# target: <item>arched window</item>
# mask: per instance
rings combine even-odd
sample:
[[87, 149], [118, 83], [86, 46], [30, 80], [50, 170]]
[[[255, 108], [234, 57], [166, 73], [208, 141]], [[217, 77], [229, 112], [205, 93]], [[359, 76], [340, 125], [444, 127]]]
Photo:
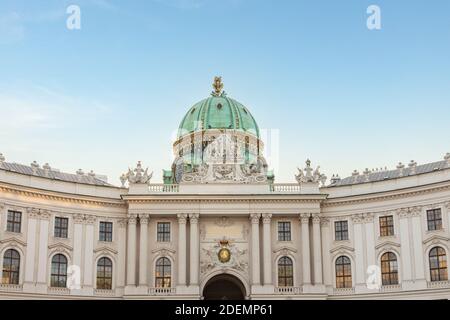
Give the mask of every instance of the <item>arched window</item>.
[[103, 257], [98, 260], [97, 267], [97, 289], [111, 290], [112, 288], [112, 262], [109, 258], [105, 257]]
[[391, 252], [387, 252], [382, 255], [381, 260], [381, 266], [382, 284], [385, 285], [393, 285], [398, 284], [398, 267], [397, 258], [395, 254]]
[[158, 259], [156, 263], [155, 282], [155, 286], [160, 288], [165, 287], [163, 288], [167, 288], [171, 287], [171, 263], [169, 259], [165, 257], [163, 257]]
[[66, 287], [67, 279], [67, 259], [64, 255], [60, 254], [56, 254], [52, 259], [51, 268], [51, 286], [54, 287]]
[[293, 263], [291, 259], [289, 257], [283, 256], [278, 261], [278, 286], [281, 287], [288, 287], [293, 286]]
[[435, 247], [430, 250], [429, 256], [429, 260], [430, 270], [431, 281], [448, 281], [447, 263], [447, 259], [445, 251], [442, 247]]
[[3, 259], [3, 263], [2, 284], [19, 284], [20, 259], [20, 255], [15, 249], [10, 249], [5, 252]]
[[352, 286], [351, 264], [351, 262], [349, 258], [345, 256], [340, 256], [336, 261], [335, 265], [336, 271], [336, 288], [351, 288]]

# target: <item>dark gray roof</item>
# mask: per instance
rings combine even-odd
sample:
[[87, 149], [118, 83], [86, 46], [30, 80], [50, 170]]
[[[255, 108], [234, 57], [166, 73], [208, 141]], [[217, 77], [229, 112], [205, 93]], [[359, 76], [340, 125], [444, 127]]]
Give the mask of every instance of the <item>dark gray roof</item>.
[[427, 164], [422, 165], [418, 165], [413, 168], [406, 165], [405, 168], [401, 169], [390, 170], [370, 172], [369, 174], [361, 174], [344, 178], [339, 180], [332, 181], [329, 187], [342, 186], [358, 184], [374, 182], [381, 181], [422, 174], [446, 169], [450, 169], [449, 163], [445, 160], [443, 161], [435, 162]]
[[59, 170], [54, 169], [46, 170], [40, 167], [38, 168], [33, 168], [30, 166], [26, 166], [21, 164], [13, 163], [2, 162], [0, 165], [0, 170], [14, 172], [26, 175], [35, 176], [56, 180], [84, 184], [100, 186], [113, 186], [105, 181], [106, 179], [102, 180], [99, 176], [95, 176], [88, 174], [72, 174], [60, 172]]

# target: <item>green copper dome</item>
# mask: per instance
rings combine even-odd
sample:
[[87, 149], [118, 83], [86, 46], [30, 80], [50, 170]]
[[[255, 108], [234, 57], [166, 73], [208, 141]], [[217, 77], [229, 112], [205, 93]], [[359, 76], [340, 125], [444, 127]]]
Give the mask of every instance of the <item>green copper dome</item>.
[[260, 138], [260, 134], [258, 126], [255, 120], [247, 108], [243, 105], [235, 100], [230, 98], [221, 90], [223, 86], [221, 83], [216, 84], [216, 89], [212, 96], [199, 102], [190, 108], [180, 124], [178, 132], [178, 138], [191, 133], [211, 129], [233, 129], [249, 133]]

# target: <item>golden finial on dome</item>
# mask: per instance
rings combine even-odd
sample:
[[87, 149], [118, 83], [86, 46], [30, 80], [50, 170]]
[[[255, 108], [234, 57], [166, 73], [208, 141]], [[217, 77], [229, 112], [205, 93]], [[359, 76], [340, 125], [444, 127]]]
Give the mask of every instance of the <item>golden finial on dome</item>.
[[212, 85], [214, 89], [214, 91], [212, 93], [213, 96], [221, 96], [223, 88], [222, 78], [217, 76], [216, 76]]

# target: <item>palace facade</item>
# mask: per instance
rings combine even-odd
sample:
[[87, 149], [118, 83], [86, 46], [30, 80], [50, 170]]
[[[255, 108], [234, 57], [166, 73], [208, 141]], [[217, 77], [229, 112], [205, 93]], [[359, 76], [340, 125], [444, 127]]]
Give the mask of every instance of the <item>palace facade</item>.
[[121, 176], [122, 186], [113, 186], [94, 172], [70, 174], [34, 162], [27, 166], [10, 162], [0, 153], [0, 299], [336, 299], [449, 299], [450, 295], [447, 264], [450, 246], [450, 153], [440, 161], [419, 165], [413, 161], [406, 165], [400, 164], [394, 169], [356, 171], [348, 178], [332, 177], [330, 181], [308, 161], [296, 176], [296, 184], [277, 184], [263, 156], [264, 145], [257, 123], [245, 106], [225, 94], [220, 78], [215, 78], [212, 95], [190, 108], [181, 122], [177, 139], [173, 145], [175, 159], [170, 169], [164, 171], [163, 183], [152, 183], [152, 174], [140, 164]]

